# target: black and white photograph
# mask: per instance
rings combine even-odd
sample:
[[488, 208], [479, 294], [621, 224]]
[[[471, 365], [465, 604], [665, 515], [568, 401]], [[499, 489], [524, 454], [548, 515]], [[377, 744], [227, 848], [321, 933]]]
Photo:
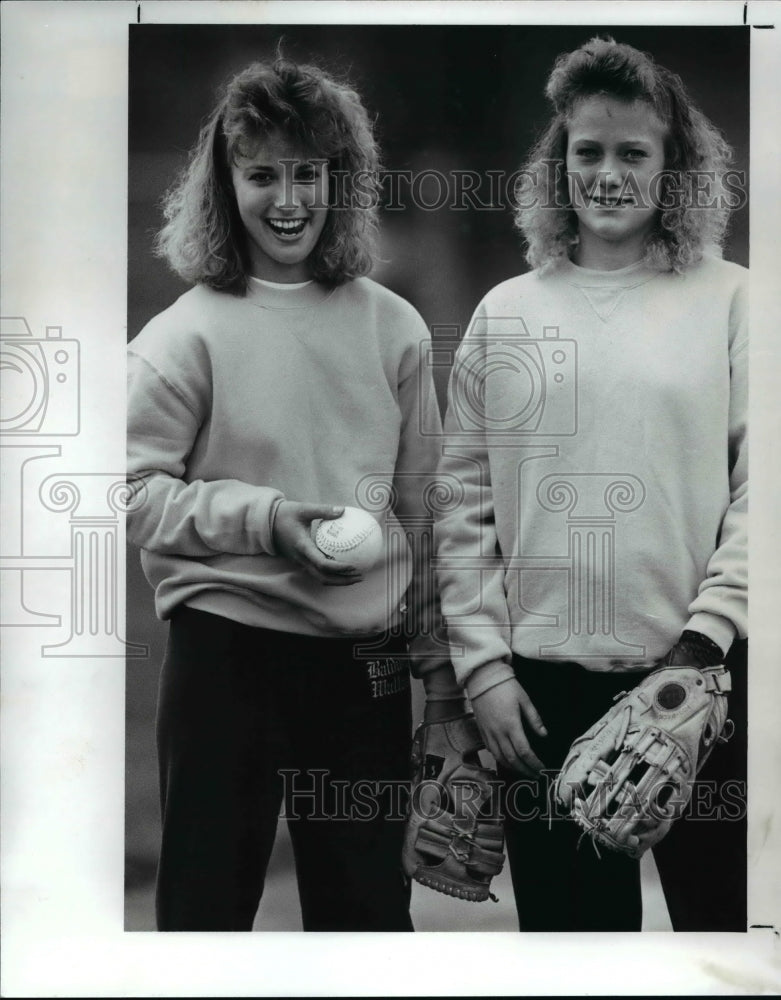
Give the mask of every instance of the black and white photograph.
[[[602, 993], [778, 993], [777, 727], [774, 455], [777, 296], [773, 289], [772, 83], [778, 5], [652, 4], [587, 4], [567, 19], [560, 4], [319, 4], [220, 4], [113, 4], [116, 24], [98, 23], [95, 5], [8, 4], [3, 80], [5, 136], [21, 136], [3, 173], [4, 246], [25, 252], [4, 269], [2, 323], [4, 746], [4, 916], [12, 951], [3, 988], [43, 996], [65, 962], [60, 995], [374, 995], [559, 993], [596, 983]], [[74, 37], [58, 75], [45, 62], [31, 83], [7, 35], [45, 53], [56, 24]], [[55, 74], [71, 116], [54, 125], [48, 82]], [[414, 974], [432, 947], [445, 971]], [[749, 436], [755, 486], [748, 504]]]

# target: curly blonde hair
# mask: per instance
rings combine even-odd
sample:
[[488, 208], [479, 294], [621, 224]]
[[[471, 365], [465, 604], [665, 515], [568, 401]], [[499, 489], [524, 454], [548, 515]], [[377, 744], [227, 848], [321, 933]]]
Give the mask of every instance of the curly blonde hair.
[[[594, 38], [575, 51], [558, 56], [544, 91], [554, 107], [554, 115], [520, 173], [513, 221], [527, 242], [526, 259], [532, 267], [544, 269], [569, 256], [578, 241], [577, 219], [570, 203], [565, 166], [569, 118], [580, 99], [602, 93], [626, 102], [645, 101], [667, 127], [664, 171], [659, 189], [660, 209], [655, 227], [646, 243], [645, 262], [656, 269], [682, 271], [699, 261], [705, 251], [719, 252], [725, 234], [730, 210], [723, 179], [733, 153], [721, 134], [695, 105], [678, 76], [655, 63], [650, 55], [609, 38]], [[708, 208], [699, 207], [695, 171], [701, 176], [708, 174]]]
[[249, 267], [245, 231], [238, 212], [230, 171], [234, 158], [274, 132], [281, 132], [313, 157], [327, 159], [331, 181], [330, 205], [324, 228], [311, 257], [313, 279], [332, 286], [370, 272], [374, 259], [380, 185], [378, 150], [366, 110], [356, 92], [317, 67], [278, 58], [271, 62], [253, 63], [232, 79], [201, 131], [187, 165], [163, 201], [165, 224], [157, 236], [156, 250], [182, 279], [242, 296], [247, 290]]

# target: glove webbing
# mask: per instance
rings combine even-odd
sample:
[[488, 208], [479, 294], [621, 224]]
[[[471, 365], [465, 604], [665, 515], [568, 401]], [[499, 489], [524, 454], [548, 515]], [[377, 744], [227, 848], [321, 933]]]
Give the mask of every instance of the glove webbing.
[[[594, 836], [598, 831], [604, 839], [633, 855], [626, 838], [633, 835], [638, 822], [645, 818], [636, 814], [637, 802], [650, 802], [653, 790], [668, 787], [677, 792], [675, 807], [682, 808], [688, 800], [686, 780], [692, 776], [692, 762], [672, 737], [655, 727], [647, 727], [640, 735], [635, 746], [625, 748], [611, 766], [604, 761], [596, 762], [587, 780], [596, 786], [585, 800], [577, 799], [573, 804], [573, 818], [592, 839], [593, 847], [599, 853]], [[667, 810], [658, 793], [652, 802], [657, 819], [675, 819], [674, 809]], [[625, 816], [624, 823], [610, 834], [604, 816], [613, 801], [617, 804], [610, 823], [616, 828], [619, 817]], [[647, 769], [637, 783], [630, 783], [628, 777], [639, 764]]]
[[702, 668], [674, 665], [653, 672], [633, 691], [616, 696], [617, 705], [574, 743], [553, 788], [557, 798], [570, 805], [572, 817], [591, 839], [598, 854], [596, 841], [637, 858], [664, 835], [690, 799], [693, 782], [715, 742], [729, 739], [726, 694], [732, 688], [729, 674], [722, 665]]
[[[479, 874], [493, 876], [498, 874], [503, 867], [504, 855], [497, 853], [502, 844], [502, 837], [493, 835], [482, 828], [482, 824], [477, 824], [473, 833], [460, 830], [457, 822], [443, 824], [434, 819], [427, 819], [421, 826], [418, 836], [417, 845], [420, 850], [441, 861], [451, 854]], [[489, 849], [484, 849], [480, 842], [481, 840]], [[489, 851], [493, 843], [493, 854]]]

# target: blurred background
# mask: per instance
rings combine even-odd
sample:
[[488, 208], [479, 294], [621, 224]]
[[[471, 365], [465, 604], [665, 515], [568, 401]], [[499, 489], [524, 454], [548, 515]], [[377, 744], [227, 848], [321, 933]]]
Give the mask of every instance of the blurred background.
[[[549, 118], [543, 88], [555, 57], [602, 33], [651, 53], [659, 63], [680, 74], [701, 110], [722, 130], [735, 152], [735, 168], [748, 172], [749, 114], [749, 28], [568, 26], [140, 25], [129, 28], [128, 339], [132, 339], [150, 318], [166, 307], [187, 288], [152, 252], [152, 242], [161, 224], [160, 200], [181, 168], [222, 83], [251, 61], [272, 56], [280, 43], [285, 57], [315, 63], [351, 81], [375, 120], [385, 169], [392, 171], [476, 172], [482, 180], [473, 195], [482, 208], [454, 209], [452, 199], [440, 199], [436, 180], [420, 188], [428, 208], [415, 207], [402, 186], [401, 209], [387, 203], [381, 214], [381, 260], [370, 276], [411, 301], [429, 325], [461, 335], [479, 299], [495, 284], [527, 269], [503, 191], [491, 207], [490, 170], [509, 176], [521, 163]], [[154, 930], [153, 887], [159, 835], [154, 719], [158, 677], [167, 628], [155, 618], [152, 592], [141, 573], [137, 551], [130, 549], [127, 561], [127, 639], [149, 646], [149, 657], [126, 662], [126, 930]], [[508, 875], [504, 872], [496, 889], [501, 903], [472, 906], [416, 886], [412, 914], [419, 930], [517, 930]], [[266, 930], [300, 930], [290, 847], [282, 823], [256, 927]], [[734, 212], [725, 257], [748, 267], [748, 207]], [[646, 929], [669, 927], [650, 859], [645, 861]], [[435, 371], [440, 404], [444, 403], [447, 369]], [[421, 693], [416, 684], [415, 707], [420, 712]]]

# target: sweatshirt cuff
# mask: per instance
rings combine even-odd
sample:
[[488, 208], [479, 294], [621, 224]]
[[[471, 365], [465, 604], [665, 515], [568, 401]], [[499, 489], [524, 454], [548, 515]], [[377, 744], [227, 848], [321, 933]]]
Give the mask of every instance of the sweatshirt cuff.
[[259, 488], [260, 495], [255, 504], [247, 513], [246, 524], [247, 531], [255, 538], [258, 546], [257, 550], [271, 555], [277, 555], [273, 540], [273, 533], [274, 521], [278, 507], [285, 499], [284, 495], [278, 491], [265, 488]]
[[515, 674], [511, 665], [503, 661], [496, 661], [477, 668], [469, 676], [466, 682], [465, 688], [470, 700], [473, 700], [493, 687], [504, 682], [515, 678]]
[[453, 666], [449, 662], [429, 672], [422, 675], [422, 679], [427, 701], [447, 701], [460, 699], [464, 698], [464, 692], [456, 680]]
[[697, 612], [690, 619], [684, 628], [704, 634], [719, 646], [726, 656], [737, 634], [735, 626], [729, 619], [706, 612]]

